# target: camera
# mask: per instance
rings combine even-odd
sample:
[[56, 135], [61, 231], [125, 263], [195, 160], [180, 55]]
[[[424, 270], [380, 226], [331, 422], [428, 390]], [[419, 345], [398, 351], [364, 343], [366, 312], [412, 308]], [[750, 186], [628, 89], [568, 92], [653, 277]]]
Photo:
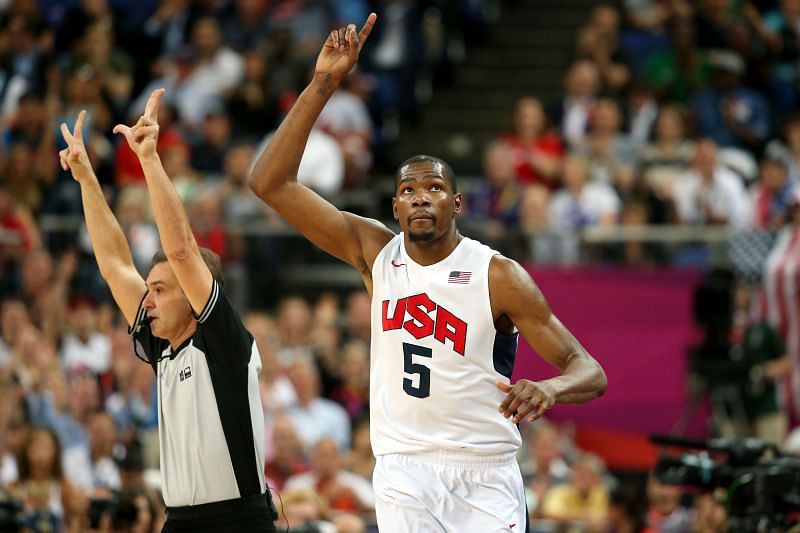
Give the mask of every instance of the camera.
[[708, 492], [721, 489], [726, 493], [725, 504], [727, 515], [727, 530], [733, 532], [764, 532], [783, 531], [800, 524], [800, 458], [781, 455], [775, 446], [756, 439], [738, 439], [718, 438], [701, 441], [651, 435], [651, 441], [656, 444], [699, 450], [693, 453], [684, 453], [680, 455], [663, 455], [656, 465], [655, 476], [661, 483], [688, 486]]

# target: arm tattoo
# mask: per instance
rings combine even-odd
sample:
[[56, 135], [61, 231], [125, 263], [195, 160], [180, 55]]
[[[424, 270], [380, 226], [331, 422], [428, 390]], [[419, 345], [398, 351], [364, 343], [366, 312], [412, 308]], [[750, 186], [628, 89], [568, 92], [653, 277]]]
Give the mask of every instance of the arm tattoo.
[[331, 73], [326, 73], [323, 78], [317, 90], [319, 95], [324, 95], [330, 91], [332, 87], [331, 78]]

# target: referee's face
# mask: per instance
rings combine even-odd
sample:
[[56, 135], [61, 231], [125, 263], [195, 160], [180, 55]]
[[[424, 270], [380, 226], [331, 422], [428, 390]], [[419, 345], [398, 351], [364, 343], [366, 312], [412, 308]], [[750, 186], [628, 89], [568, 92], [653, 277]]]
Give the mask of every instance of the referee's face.
[[179, 284], [168, 262], [162, 262], [154, 265], [147, 277], [147, 284], [148, 292], [142, 305], [147, 311], [147, 315], [150, 319], [150, 326], [154, 336], [172, 341], [183, 336], [194, 323], [189, 301]]

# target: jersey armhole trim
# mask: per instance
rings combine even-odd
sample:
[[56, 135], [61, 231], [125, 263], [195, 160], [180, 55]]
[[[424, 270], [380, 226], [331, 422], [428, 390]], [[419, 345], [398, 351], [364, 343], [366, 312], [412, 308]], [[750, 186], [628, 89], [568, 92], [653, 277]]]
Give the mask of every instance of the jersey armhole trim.
[[195, 314], [193, 310], [192, 313], [196, 320], [200, 323], [205, 322], [213, 310], [218, 299], [219, 295], [219, 286], [216, 280], [213, 280], [212, 289], [211, 293], [207, 302], [199, 314]]

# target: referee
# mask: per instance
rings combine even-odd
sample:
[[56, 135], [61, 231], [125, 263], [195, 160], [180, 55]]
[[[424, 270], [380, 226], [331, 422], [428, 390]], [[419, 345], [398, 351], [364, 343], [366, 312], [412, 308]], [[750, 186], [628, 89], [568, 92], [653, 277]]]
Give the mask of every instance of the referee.
[[60, 152], [61, 163], [81, 186], [86, 223], [100, 270], [131, 329], [136, 355], [150, 363], [157, 375], [162, 490], [168, 516], [162, 532], [275, 532], [276, 513], [264, 475], [264, 424], [258, 384], [261, 362], [254, 340], [224, 294], [220, 257], [196, 244], [180, 199], [161, 164], [155, 148], [158, 136], [157, 113], [163, 89], [154, 90], [139, 121], [132, 127], [118, 125], [113, 131], [123, 134], [143, 166], [163, 250], [156, 255], [146, 281], [136, 272], [125, 236], [107, 204], [87, 156], [82, 137], [85, 112], [80, 113], [72, 134], [64, 123], [61, 128], [68, 147]]

